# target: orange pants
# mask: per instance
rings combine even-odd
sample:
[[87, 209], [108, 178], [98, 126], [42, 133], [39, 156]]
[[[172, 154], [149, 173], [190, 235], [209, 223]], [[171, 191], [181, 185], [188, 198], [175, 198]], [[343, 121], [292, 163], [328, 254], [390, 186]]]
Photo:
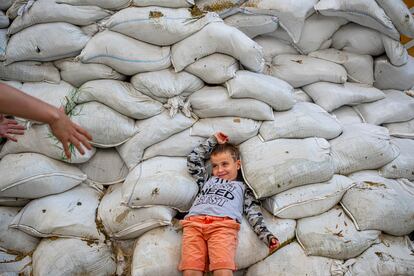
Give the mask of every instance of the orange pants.
[[235, 254], [238, 242], [238, 232], [241, 225], [231, 218], [224, 217], [206, 216], [191, 216], [180, 222], [183, 227], [183, 235], [181, 255], [181, 261], [179, 267], [179, 271], [187, 270], [208, 271], [212, 271], [220, 269], [225, 269], [236, 270], [235, 259]]

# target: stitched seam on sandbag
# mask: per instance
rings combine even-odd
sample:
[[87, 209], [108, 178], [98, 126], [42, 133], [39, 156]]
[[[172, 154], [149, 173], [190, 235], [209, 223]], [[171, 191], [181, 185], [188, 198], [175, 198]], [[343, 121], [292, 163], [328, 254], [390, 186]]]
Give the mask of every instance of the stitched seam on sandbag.
[[110, 25], [109, 29], [111, 29], [117, 26], [124, 24], [135, 22], [141, 22], [145, 21], [150, 22], [156, 22], [162, 19], [173, 20], [188, 20], [193, 18], [175, 18], [162, 16], [162, 17], [157, 18], [153, 18], [147, 19], [149, 18], [139, 19], [131, 19], [124, 21], [112, 24], [113, 25], [109, 24]]
[[118, 57], [111, 55], [100, 54], [100, 55], [93, 56], [87, 59], [85, 58], [83, 58], [84, 63], [85, 62], [89, 62], [94, 59], [99, 58], [110, 58], [121, 61], [135, 63], [155, 63], [163, 61], [170, 58], [171, 56], [171, 54], [167, 54], [169, 55], [161, 58], [162, 59], [154, 60], [135, 60]]
[[33, 233], [34, 233], [39, 236], [44, 238], [51, 237], [70, 238], [74, 238], [84, 240], [99, 240], [99, 238], [83, 237], [71, 235], [56, 234], [50, 233], [44, 233], [39, 231], [33, 227], [29, 226], [30, 225], [18, 224], [12, 224], [14, 225], [10, 225], [10, 227], [15, 228], [21, 230], [18, 228], [22, 228]]
[[135, 225], [131, 226], [112, 234], [111, 236], [115, 238], [122, 238], [122, 237], [130, 234], [136, 231], [139, 231], [149, 227], [154, 226], [153, 228], [170, 225], [172, 225], [171, 221], [161, 220], [152, 219], [154, 220], [146, 221], [146, 222], [139, 225]]
[[[376, 22], [380, 24], [380, 25], [384, 27], [388, 30], [392, 31], [393, 29], [386, 25], [385, 25], [380, 21], [379, 21], [374, 17], [368, 14], [361, 12], [353, 11], [339, 10], [325, 9], [327, 10], [322, 10], [325, 11], [332, 12], [347, 13], [353, 15], [361, 15], [366, 17], [371, 18]], [[389, 21], [392, 25], [392, 21], [390, 20]], [[357, 24], [361, 25], [358, 23], [357, 23]], [[363, 26], [362, 24], [361, 26]]]
[[355, 218], [342, 201], [340, 201], [340, 204], [345, 212], [351, 219], [353, 222], [355, 226], [358, 231], [362, 231], [361, 230]]
[[326, 199], [332, 198], [340, 194], [345, 192], [349, 189], [356, 185], [355, 183], [345, 189], [343, 189], [332, 194], [322, 197], [315, 198], [300, 202], [291, 204], [291, 205], [281, 208], [278, 212], [274, 214], [276, 216], [287, 209], [298, 206], [299, 205], [311, 203], [316, 201], [320, 201]]
[[57, 172], [55, 173], [41, 174], [32, 176], [25, 178], [13, 183], [7, 187], [4, 188], [0, 190], [2, 192], [14, 187], [23, 183], [25, 183], [31, 180], [35, 180], [43, 177], [60, 176], [62, 176], [78, 180], [86, 180], [86, 179], [85, 175], [81, 176], [73, 175], [63, 173], [59, 173]]

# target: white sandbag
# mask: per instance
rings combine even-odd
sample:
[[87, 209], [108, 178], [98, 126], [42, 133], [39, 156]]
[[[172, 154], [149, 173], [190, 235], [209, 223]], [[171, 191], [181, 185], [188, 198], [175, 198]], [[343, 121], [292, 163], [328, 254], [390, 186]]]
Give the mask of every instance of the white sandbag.
[[400, 0], [394, 0], [390, 1], [384, 0], [377, 0], [378, 5], [381, 7], [390, 18], [398, 31], [402, 34], [409, 37], [414, 38], [414, 19], [412, 13], [407, 7], [408, 3], [404, 3], [404, 1]]
[[260, 128], [260, 136], [266, 141], [282, 138], [297, 138], [318, 137], [328, 139], [332, 139], [340, 135], [342, 131], [342, 129], [338, 121], [323, 109], [316, 104], [304, 102], [301, 102], [294, 105], [292, 109], [282, 112], [274, 112], [275, 120], [263, 122]]
[[234, 77], [237, 70], [239, 70], [239, 64], [237, 60], [231, 56], [219, 53], [215, 53], [203, 58], [202, 58], [191, 64], [186, 67], [184, 70], [198, 77], [208, 84], [221, 84]]
[[354, 276], [371, 275], [385, 276], [392, 275], [411, 275], [414, 270], [414, 257], [412, 251], [414, 246], [407, 236], [403, 237], [397, 237], [386, 235], [381, 235], [381, 243], [373, 245], [358, 257], [350, 260], [343, 265], [346, 266], [352, 265], [346, 273], [345, 276], [356, 275]]
[[380, 90], [367, 84], [363, 84], [348, 82], [343, 83], [345, 84], [339, 84], [327, 82], [318, 82], [302, 87], [302, 88], [313, 100], [317, 104], [327, 111], [330, 112], [344, 105], [349, 105], [351, 106], [380, 100], [385, 98], [385, 94]]
[[248, 37], [253, 38], [257, 36], [275, 31], [278, 27], [278, 19], [276, 16], [266, 15], [258, 15], [252, 14], [238, 13], [231, 16], [227, 17], [224, 21], [227, 25], [235, 27], [247, 35]]
[[56, 0], [57, 3], [63, 3], [78, 6], [86, 6], [84, 5], [91, 6], [98, 6], [102, 8], [107, 9], [116, 10], [128, 7], [130, 5], [131, 1], [132, 0]]
[[273, 66], [270, 67], [268, 74], [286, 81], [295, 88], [320, 81], [324, 81], [338, 83], [344, 83], [347, 79], [347, 72], [342, 66], [332, 62], [307, 56], [299, 55], [279, 55], [274, 58], [272, 62]]
[[74, 87], [67, 83], [62, 81], [57, 84], [53, 84], [42, 82], [25, 82], [21, 88], [21, 90], [25, 93], [48, 103], [58, 108], [62, 106], [66, 103], [65, 101], [66, 97], [71, 98], [74, 91]]
[[116, 267], [115, 257], [112, 252], [110, 246], [104, 243], [91, 243], [77, 239], [58, 239], [54, 240], [50, 239], [43, 239], [34, 252], [32, 257], [33, 263], [33, 276], [48, 275], [59, 275], [63, 276], [78, 275], [99, 275], [106, 276], [115, 275]]
[[187, 171], [187, 163], [186, 158], [180, 157], [155, 157], [139, 164], [130, 172], [122, 186], [122, 202], [129, 207], [134, 208], [147, 207], [157, 205], [169, 206], [182, 212], [185, 212], [189, 210], [198, 191], [198, 187], [194, 180]]
[[383, 123], [390, 123], [408, 121], [414, 118], [414, 98], [408, 95], [401, 91], [393, 90], [386, 90], [382, 92], [384, 92], [386, 96], [385, 98], [377, 101], [376, 102], [361, 104], [355, 107], [355, 110], [358, 112], [365, 122], [372, 124], [379, 125]]
[[179, 113], [173, 118], [171, 118], [166, 110], [163, 113], [145, 120], [137, 121], [136, 124], [136, 129], [144, 131], [138, 131], [131, 139], [121, 146], [117, 147], [117, 150], [130, 170], [136, 166], [140, 162], [141, 162], [144, 150], [150, 146], [162, 141], [177, 133], [183, 131], [195, 123], [194, 119], [189, 118]]
[[100, 25], [97, 24], [99, 23], [92, 23], [92, 24], [85, 26], [81, 27], [81, 30], [87, 35], [91, 37], [92, 37], [97, 33], [100, 31]]
[[373, 244], [380, 242], [379, 237], [381, 231], [373, 230], [358, 231], [355, 227], [352, 221], [345, 213], [341, 207], [337, 206], [329, 211], [317, 216], [299, 219], [297, 223], [296, 235], [298, 243], [304, 248], [305, 254], [345, 260], [359, 255]]
[[192, 127], [173, 135], [164, 140], [149, 147], [144, 151], [143, 160], [146, 160], [156, 156], [166, 156], [187, 157], [196, 146], [205, 141], [205, 137], [197, 136], [191, 134]]
[[75, 6], [62, 4], [58, 4], [55, 0], [36, 0], [28, 11], [14, 19], [8, 30], [9, 35], [14, 34], [26, 28], [36, 24], [59, 22], [65, 22], [81, 26], [89, 25], [111, 14], [110, 12], [95, 6]]
[[236, 71], [236, 74], [234, 78], [226, 82], [226, 86], [230, 97], [235, 99], [244, 98], [250, 98], [265, 102], [271, 106], [274, 110], [281, 111], [290, 109], [295, 103], [293, 95], [293, 88], [291, 85], [284, 81], [275, 77], [265, 75], [251, 72], [244, 70]]
[[270, 64], [273, 58], [278, 55], [285, 54], [298, 54], [298, 51], [288, 43], [277, 38], [267, 35], [263, 36], [259, 36], [255, 38], [254, 37], [254, 41], [258, 43], [263, 48], [265, 61]]
[[166, 46], [174, 44], [197, 32], [211, 22], [223, 22], [216, 13], [208, 13], [197, 17], [193, 17], [190, 9], [185, 8], [177, 9], [152, 6], [150, 7], [140, 7], [142, 8], [133, 7], [121, 10], [112, 16], [104, 26], [112, 31], [118, 32], [141, 41], [161, 46]]
[[118, 184], [108, 188], [107, 192], [102, 199], [98, 209], [98, 219], [102, 221], [106, 231], [110, 237], [117, 239], [135, 239], [151, 229], [167, 225], [171, 225], [171, 222], [176, 213], [172, 208], [161, 206], [157, 206], [146, 208], [132, 209], [127, 206], [121, 204], [122, 196], [122, 184]]
[[10, 81], [4, 80], [0, 80], [0, 83], [3, 83], [8, 85], [17, 89], [21, 89], [23, 85], [23, 83], [16, 81]]
[[0, 197], [38, 198], [44, 196], [63, 192], [70, 189], [86, 180], [86, 175], [82, 173], [79, 169], [59, 161], [54, 160], [42, 155], [34, 153], [23, 153], [19, 154], [10, 154], [2, 158], [0, 162], [0, 175], [4, 176], [0, 180]]
[[356, 111], [352, 107], [348, 106], [343, 106], [331, 112], [332, 115], [335, 116], [340, 123], [342, 125], [358, 123], [362, 123], [363, 121], [362, 119]]
[[375, 81], [374, 86], [380, 89], [387, 89], [406, 90], [411, 89], [414, 85], [414, 57], [408, 56], [408, 62], [404, 65], [400, 66], [396, 66], [392, 65], [386, 57], [380, 57], [375, 59], [374, 70]]
[[116, 150], [112, 148], [110, 149], [98, 149], [93, 157], [87, 162], [80, 165], [79, 168], [86, 174], [88, 179], [94, 183], [98, 184], [107, 185], [118, 183], [123, 181], [129, 173], [128, 169]]
[[194, 8], [195, 15], [201, 12], [214, 12], [218, 14], [221, 18], [226, 18], [239, 12], [240, 12], [240, 5], [245, 2], [247, 1], [245, 0], [196, 0], [196, 7], [198, 8]]
[[220, 131], [227, 134], [229, 137], [229, 142], [233, 144], [237, 145], [257, 135], [261, 124], [261, 122], [250, 119], [245, 118], [233, 117], [218, 117], [216, 118], [211, 118], [201, 119], [196, 122], [191, 128], [191, 135], [201, 136], [207, 138], [215, 133]]
[[[243, 217], [238, 237], [238, 245], [236, 251], [236, 268], [241, 269], [247, 268], [261, 260], [267, 257], [269, 253], [269, 249], [264, 242], [260, 240], [245, 217]], [[279, 240], [282, 245], [289, 243], [295, 236], [294, 232], [296, 227], [296, 221], [288, 219], [282, 219], [276, 218], [262, 208], [263, 219], [270, 232], [272, 232]]]
[[414, 119], [409, 121], [397, 123], [391, 123], [382, 125], [388, 129], [391, 136], [395, 136], [396, 137], [414, 139]]
[[174, 226], [164, 227], [159, 227], [148, 232], [138, 238], [135, 245], [131, 267], [131, 276], [138, 276], [165, 275], [174, 276], [181, 276], [182, 274], [178, 269], [181, 253], [181, 248], [182, 232], [178, 230], [178, 225]]
[[348, 174], [357, 171], [368, 169], [376, 169], [381, 167], [395, 159], [399, 154], [398, 148], [390, 142], [390, 138], [388, 130], [385, 128], [369, 124], [362, 123], [360, 124], [355, 124], [343, 125], [343, 131], [342, 135], [330, 141], [331, 147], [331, 155], [335, 168], [335, 172], [341, 174]]
[[358, 230], [375, 229], [396, 236], [406, 235], [414, 230], [414, 221], [412, 218], [414, 214], [414, 184], [406, 179], [400, 179], [396, 180], [383, 178], [379, 175], [377, 171], [361, 171], [348, 176], [357, 183], [353, 188], [349, 189], [342, 199], [341, 204], [354, 222]]
[[54, 63], [57, 68], [59, 68], [62, 79], [76, 87], [79, 87], [86, 82], [93, 80], [106, 79], [125, 80], [125, 76], [117, 72], [110, 67], [102, 64], [86, 64], [67, 59], [65, 60], [55, 61]]
[[29, 276], [31, 273], [31, 263], [32, 261], [30, 256], [26, 256], [22, 259], [21, 256], [14, 254], [10, 254], [3, 252], [0, 251], [0, 271], [1, 275], [8, 276], [17, 276], [15, 275]]
[[397, 66], [401, 66], [407, 63], [408, 61], [408, 53], [406, 48], [402, 45], [400, 41], [395, 40], [385, 35], [382, 35], [382, 39], [386, 55], [387, 55], [389, 60], [392, 65]]
[[249, 0], [241, 6], [243, 9], [249, 12], [274, 15], [279, 18], [279, 23], [288, 33], [294, 42], [298, 42], [301, 36], [304, 23], [305, 19], [314, 12], [313, 6], [319, 1], [315, 0], [302, 0], [293, 2], [288, 0], [277, 1], [267, 0]]
[[372, 85], [374, 82], [374, 61], [371, 55], [363, 55], [337, 50], [333, 48], [328, 49], [320, 50], [310, 53], [309, 56], [326, 60], [334, 62], [340, 64], [344, 66], [347, 72], [348, 77], [348, 81], [353, 82], [362, 83]]
[[6, 16], [4, 12], [0, 10], [0, 28], [7, 28], [9, 26], [10, 22], [9, 18]]
[[391, 162], [386, 165], [379, 170], [381, 176], [388, 178], [404, 178], [408, 179], [412, 181], [414, 180], [414, 140], [408, 139], [399, 139], [395, 138], [390, 141], [398, 147], [400, 151], [400, 155], [395, 159]]
[[84, 103], [92, 101], [96, 101], [104, 104], [109, 107], [126, 116], [136, 119], [145, 119], [156, 115], [160, 113], [164, 110], [162, 104], [143, 94], [139, 91], [135, 89], [131, 83], [114, 80], [93, 80], [95, 81], [90, 81], [84, 84], [80, 87], [75, 101], [78, 103]]
[[14, 218], [10, 224], [11, 228], [18, 229], [30, 235], [37, 237], [66, 237], [70, 238], [74, 237], [92, 240], [104, 239], [104, 237], [98, 230], [95, 221], [99, 200], [103, 194], [86, 185], [80, 185], [70, 190], [59, 194], [48, 196], [33, 200], [26, 205]]
[[[36, 247], [39, 242], [39, 239], [27, 234], [23, 232], [9, 227], [13, 219], [19, 212], [20, 208], [16, 207], [0, 207], [0, 251], [11, 252], [23, 254], [27, 254], [33, 251]], [[2, 266], [0, 260], [0, 268]], [[1, 268], [0, 271], [1, 274]]]
[[352, 53], [375, 56], [381, 55], [385, 50], [383, 45], [382, 38], [381, 34], [377, 31], [373, 29], [369, 28], [354, 23], [350, 23], [346, 25], [341, 27], [332, 37], [332, 47], [336, 49], [341, 50]]
[[45, 63], [25, 61], [23, 62], [17, 62], [12, 64], [6, 65], [4, 63], [0, 63], [0, 79], [5, 80], [13, 80], [25, 82], [41, 82], [43, 81], [51, 83], [60, 83], [60, 75], [58, 69], [50, 63]]
[[[9, 38], [7, 35], [7, 29], [0, 29], [0, 61], [3, 61], [6, 57], [6, 50]], [[3, 67], [2, 65], [0, 68]]]
[[264, 207], [275, 216], [282, 218], [296, 219], [318, 215], [323, 213], [329, 210], [339, 202], [346, 191], [354, 185], [353, 180], [341, 175], [334, 175], [332, 179], [326, 182], [306, 185], [294, 188], [288, 190], [268, 198], [264, 202]]
[[28, 199], [16, 198], [0, 197], [0, 206], [13, 207], [22, 207], [26, 205], [30, 200]]
[[68, 23], [61, 22], [57, 23], [38, 24], [27, 28], [12, 36], [9, 41], [6, 53], [6, 65], [17, 61], [48, 61], [60, 59], [67, 57], [73, 57], [80, 53], [90, 39], [90, 37], [83, 33], [80, 28]]
[[294, 89], [294, 98], [296, 102], [306, 102], [313, 103], [313, 100], [301, 89]]
[[97, 102], [88, 102], [76, 106], [73, 110], [72, 120], [90, 133], [93, 138], [91, 144], [97, 147], [105, 148], [118, 146], [129, 140], [138, 130], [133, 119], [127, 117], [104, 105]]
[[273, 120], [273, 112], [271, 107], [264, 102], [253, 99], [234, 99], [230, 98], [226, 88], [219, 86], [205, 86], [205, 87], [193, 93], [188, 99], [195, 114], [201, 118], [222, 117], [226, 117], [230, 116], [247, 118], [255, 120]]
[[194, 0], [133, 0], [132, 4], [135, 6], [157, 6], [175, 8], [183, 8], [190, 7], [194, 5]]
[[293, 139], [278, 139], [266, 142], [262, 142], [258, 137], [254, 137], [240, 145], [240, 150], [242, 157], [242, 169], [244, 178], [246, 182], [252, 189], [256, 197], [259, 198], [270, 196], [298, 186], [326, 181], [330, 179], [334, 173], [334, 169], [330, 152], [330, 145], [325, 139], [321, 138]]
[[242, 32], [235, 28], [219, 22], [213, 22], [194, 34], [177, 43], [172, 46], [172, 53], [171, 60], [174, 67], [177, 72], [181, 71], [187, 66], [201, 58], [217, 52], [232, 56], [240, 61], [243, 66], [252, 71], [257, 72], [263, 72], [264, 66], [263, 50], [259, 45], [249, 38]]
[[306, 19], [300, 39], [296, 44], [295, 42], [295, 47], [303, 54], [308, 54], [316, 50], [328, 48], [331, 44], [331, 37], [340, 27], [348, 22], [346, 19], [339, 17], [334, 17], [324, 16], [320, 14], [314, 14], [307, 19]]
[[359, 24], [379, 31], [389, 36], [394, 39], [399, 40], [399, 34], [390, 19], [385, 13], [383, 9], [377, 4], [375, 0], [349, 0], [345, 2], [338, 0], [320, 0], [315, 6], [315, 10], [326, 16], [337, 16], [342, 17]]
[[317, 276], [332, 276], [336, 266], [342, 263], [342, 261], [323, 257], [313, 256], [307, 256], [297, 242], [293, 242], [279, 250], [262, 261], [249, 267], [245, 276], [270, 276], [268, 275], [277, 276], [298, 275]]
[[136, 75], [131, 78], [131, 83], [137, 90], [146, 95], [161, 102], [166, 103], [168, 99], [177, 96], [186, 97], [192, 93], [202, 88], [204, 85], [203, 81], [197, 77], [187, 72], [182, 72], [176, 73], [172, 68], [159, 71], [142, 73]]
[[107, 65], [119, 72], [126, 75], [133, 75], [142, 72], [159, 70], [167, 68], [171, 66], [170, 53], [170, 47], [160, 47], [136, 40], [132, 38], [119, 33], [107, 30], [97, 34], [93, 37], [82, 51], [79, 58], [83, 63], [97, 63]]
[[45, 124], [41, 125], [30, 125], [25, 131], [24, 135], [15, 136], [19, 142], [8, 141], [6, 142], [0, 152], [0, 159], [8, 154], [13, 154], [29, 152], [38, 153], [57, 160], [75, 164], [87, 162], [95, 153], [95, 147], [89, 150], [83, 147], [85, 154], [81, 155], [78, 150], [74, 147], [70, 149], [71, 153], [71, 158], [67, 160], [62, 144], [52, 133], [48, 125]]
[[12, 5], [14, 0], [3, 0], [5, 1], [1, 1], [0, 5], [0, 9], [2, 10], [6, 10]]

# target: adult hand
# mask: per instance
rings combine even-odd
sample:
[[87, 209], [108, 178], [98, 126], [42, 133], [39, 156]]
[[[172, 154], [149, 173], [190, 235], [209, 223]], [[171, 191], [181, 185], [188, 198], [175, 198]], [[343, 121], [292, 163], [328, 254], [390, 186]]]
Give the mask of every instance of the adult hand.
[[213, 135], [216, 137], [218, 144], [226, 144], [224, 143], [228, 142], [229, 139], [227, 135], [222, 132], [218, 132]]
[[65, 113], [63, 107], [58, 110], [58, 115], [55, 120], [51, 121], [49, 125], [54, 136], [62, 143], [66, 157], [70, 159], [71, 154], [69, 148], [69, 144], [73, 144], [83, 156], [85, 152], [82, 145], [88, 149], [93, 149], [89, 142], [92, 138], [90, 134], [85, 130], [76, 124], [71, 121], [69, 117]]
[[18, 124], [19, 123], [15, 120], [6, 118], [4, 115], [0, 114], [0, 137], [6, 138], [12, 141], [17, 142], [17, 139], [12, 135], [23, 135], [24, 133], [25, 127]]
[[280, 246], [280, 243], [278, 239], [274, 237], [274, 238], [271, 239], [269, 246], [269, 254], [271, 254], [277, 250]]

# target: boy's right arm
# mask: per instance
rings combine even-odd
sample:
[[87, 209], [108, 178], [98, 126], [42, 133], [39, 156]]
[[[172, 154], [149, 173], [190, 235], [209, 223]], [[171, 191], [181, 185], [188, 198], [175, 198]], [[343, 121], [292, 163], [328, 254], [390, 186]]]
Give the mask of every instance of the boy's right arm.
[[205, 162], [210, 156], [210, 154], [217, 143], [217, 138], [213, 135], [204, 142], [194, 148], [187, 158], [187, 165], [189, 173], [194, 177], [199, 187], [199, 190], [201, 190], [205, 182], [208, 178], [208, 174], [205, 166]]

